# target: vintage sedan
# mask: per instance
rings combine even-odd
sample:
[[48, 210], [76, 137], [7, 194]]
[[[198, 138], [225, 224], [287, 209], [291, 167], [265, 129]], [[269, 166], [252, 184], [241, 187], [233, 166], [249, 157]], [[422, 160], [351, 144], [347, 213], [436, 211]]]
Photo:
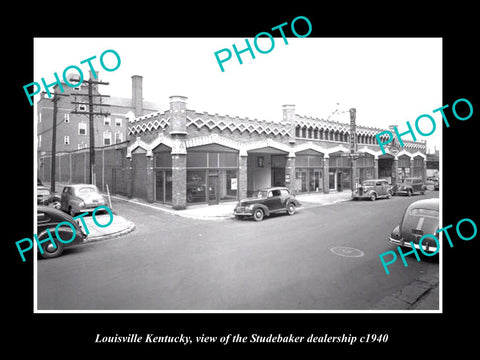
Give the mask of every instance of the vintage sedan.
[[273, 187], [259, 190], [255, 192], [253, 197], [239, 201], [234, 210], [235, 219], [242, 219], [252, 217], [257, 221], [261, 221], [265, 216], [269, 216], [272, 214], [285, 212], [290, 215], [293, 215], [296, 211], [296, 207], [300, 206], [299, 202], [289, 191], [287, 187]]
[[386, 179], [374, 179], [372, 180], [364, 180], [362, 185], [358, 186], [354, 192], [353, 191], [352, 197], [354, 200], [361, 199], [369, 199], [374, 201], [378, 198], [386, 198], [390, 199], [392, 196], [392, 192], [391, 187]]
[[[41, 244], [43, 254], [38, 250], [38, 256], [45, 258], [53, 258], [61, 255], [64, 249], [64, 248], [84, 243], [87, 238], [85, 231], [82, 227], [79, 219], [75, 220], [69, 215], [64, 212], [51, 207], [43, 206], [39, 205], [37, 208], [37, 237], [39, 241], [46, 240], [49, 236], [47, 229], [48, 229], [56, 245], [56, 249], [53, 245], [51, 241], [46, 241]], [[55, 230], [58, 224], [63, 222], [68, 222], [72, 224], [75, 229], [75, 236], [73, 240], [69, 241], [73, 236], [73, 231], [71, 227], [67, 225], [60, 226], [57, 230], [59, 238], [69, 242], [67, 243], [63, 243], [56, 238]]]
[[425, 194], [426, 186], [421, 178], [405, 178], [399, 183], [394, 187], [394, 195], [401, 194], [405, 194], [409, 196], [410, 196], [416, 193], [419, 193], [423, 195]]
[[[398, 245], [402, 247], [412, 247], [411, 241], [415, 248], [419, 250], [419, 241], [424, 235], [429, 234], [435, 235], [439, 228], [439, 198], [432, 198], [430, 199], [418, 200], [409, 205], [405, 211], [399, 224], [393, 230], [387, 241], [393, 245]], [[437, 245], [434, 239], [430, 237], [427, 237], [422, 240], [422, 247], [425, 253], [435, 253], [437, 250]]]
[[37, 186], [37, 205], [39, 205], [50, 206], [60, 210], [60, 196], [56, 194], [51, 192], [51, 191], [48, 187], [42, 186]]
[[61, 195], [61, 209], [73, 216], [81, 212], [92, 212], [98, 206], [106, 206], [106, 201], [95, 185], [89, 184], [76, 184], [74, 185], [69, 185], [65, 186]]

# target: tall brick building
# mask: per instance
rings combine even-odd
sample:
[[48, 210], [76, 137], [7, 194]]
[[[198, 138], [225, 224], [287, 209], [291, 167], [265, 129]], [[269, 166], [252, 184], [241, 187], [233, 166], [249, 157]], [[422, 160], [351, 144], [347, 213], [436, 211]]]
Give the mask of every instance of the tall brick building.
[[[147, 114], [130, 119], [128, 126], [129, 143], [126, 152], [127, 162], [124, 170], [127, 196], [145, 199], [150, 202], [170, 203], [174, 209], [182, 209], [193, 203], [214, 203], [245, 198], [257, 189], [274, 185], [286, 186], [296, 193], [342, 191], [365, 179], [376, 178], [386, 178], [393, 184], [403, 177], [412, 176], [426, 178], [426, 143], [403, 140], [405, 146], [398, 151], [382, 153], [375, 137], [382, 129], [357, 125], [355, 139], [350, 138], [350, 124], [307, 117], [296, 114], [294, 105], [283, 105], [283, 120], [273, 122], [198, 112], [187, 109], [187, 98], [182, 96], [171, 96], [169, 110]], [[356, 140], [359, 157], [353, 164], [349, 156], [351, 140]]]
[[[93, 102], [97, 103], [101, 101], [110, 106], [95, 106], [95, 111], [109, 112], [110, 116], [95, 116], [94, 120], [95, 138], [95, 147], [106, 146], [123, 142], [127, 140], [128, 120], [159, 110], [159, 105], [143, 101], [142, 92], [142, 77], [135, 74], [132, 78], [132, 98], [111, 97], [105, 98], [95, 97]], [[80, 95], [88, 93], [88, 85], [84, 82], [80, 86], [72, 88], [64, 84], [62, 94], [69, 95], [68, 97], [60, 97], [57, 103], [57, 116], [56, 149], [57, 153], [68, 152], [89, 147], [89, 119], [88, 114], [71, 114], [72, 110], [88, 112], [88, 105], [72, 104], [72, 101], [88, 103], [88, 97]], [[43, 93], [37, 104], [37, 137], [39, 158], [51, 153], [52, 141], [53, 107], [52, 99]], [[93, 85], [93, 95], [99, 95], [98, 87]], [[76, 80], [70, 79], [74, 84]]]

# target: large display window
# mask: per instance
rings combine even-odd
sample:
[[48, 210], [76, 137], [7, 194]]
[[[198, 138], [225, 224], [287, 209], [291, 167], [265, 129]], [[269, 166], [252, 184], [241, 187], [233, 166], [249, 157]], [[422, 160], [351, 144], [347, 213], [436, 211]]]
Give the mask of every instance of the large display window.
[[297, 154], [295, 162], [296, 170], [296, 179], [295, 190], [298, 192], [323, 192], [323, 157], [318, 155], [305, 155]]
[[232, 152], [194, 151], [189, 151], [187, 154], [187, 203], [217, 203], [221, 201], [232, 201], [237, 199], [238, 189], [238, 152]]

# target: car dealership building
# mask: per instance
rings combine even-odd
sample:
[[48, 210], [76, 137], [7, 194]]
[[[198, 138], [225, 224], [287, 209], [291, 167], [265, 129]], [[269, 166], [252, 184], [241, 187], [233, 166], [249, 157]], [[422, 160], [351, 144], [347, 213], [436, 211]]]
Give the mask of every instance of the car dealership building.
[[168, 204], [175, 209], [182, 209], [191, 204], [200, 203], [214, 204], [249, 197], [255, 190], [272, 186], [286, 186], [294, 193], [343, 191], [366, 179], [383, 178], [394, 184], [401, 178], [410, 176], [426, 178], [426, 142], [402, 140], [405, 147], [391, 147], [383, 154], [374, 136], [385, 129], [355, 125], [355, 110], [350, 111], [351, 123], [345, 123], [307, 117], [296, 114], [294, 105], [283, 105], [283, 118], [277, 122], [198, 112], [187, 109], [187, 98], [182, 96], [170, 96], [170, 109], [130, 119], [128, 126], [128, 139], [124, 172], [127, 196]]

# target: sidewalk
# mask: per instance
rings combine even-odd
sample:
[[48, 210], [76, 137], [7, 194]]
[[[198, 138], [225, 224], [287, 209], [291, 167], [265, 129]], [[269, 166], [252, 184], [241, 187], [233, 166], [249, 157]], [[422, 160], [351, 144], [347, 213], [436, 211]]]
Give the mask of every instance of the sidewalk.
[[434, 266], [431, 270], [421, 275], [411, 283], [407, 285], [395, 293], [384, 298], [372, 308], [376, 310], [407, 310], [430, 311], [439, 311], [439, 268]]
[[[113, 214], [113, 219], [111, 224], [105, 227], [100, 227], [94, 223], [91, 213], [83, 217], [87, 230], [79, 220], [85, 232], [88, 233], [86, 243], [116, 238], [134, 231], [135, 227], [134, 223], [117, 214], [114, 209], [111, 209]], [[99, 211], [95, 217], [97, 222], [102, 225], [108, 224], [110, 220], [110, 215], [107, 213], [103, 213]], [[66, 184], [60, 183], [56, 183], [56, 193], [60, 194]], [[50, 183], [45, 183], [44, 186], [50, 187]], [[107, 201], [107, 207], [108, 205], [108, 199]]]
[[[141, 205], [159, 210], [173, 215], [200, 220], [208, 220], [213, 221], [234, 219], [233, 211], [237, 201], [224, 202], [219, 204], [213, 205], [202, 204], [196, 205], [190, 205], [184, 210], [173, 210], [169, 205], [165, 205], [158, 203], [149, 203], [142, 199], [132, 199], [116, 195], [111, 195], [111, 198]], [[135, 225], [118, 214], [114, 214], [113, 222], [108, 227], [102, 228], [95, 225], [91, 216], [85, 217], [89, 231], [88, 242], [111, 238], [125, 234], [134, 230]], [[351, 190], [340, 192], [333, 192], [329, 194], [317, 193], [300, 194], [295, 196], [301, 204], [297, 211], [310, 207], [330, 205], [351, 199]], [[60, 194], [66, 184], [56, 182], [56, 192]], [[108, 223], [108, 213], [106, 218], [104, 223]], [[98, 215], [99, 222], [102, 223], [100, 219], [102, 215]], [[43, 185], [49, 187], [48, 182]]]
[[[201, 220], [225, 220], [234, 218], [233, 212], [237, 201], [226, 202], [214, 205], [201, 204], [197, 205], [190, 205], [184, 210], [174, 210], [169, 206], [156, 203], [148, 203], [142, 199], [130, 199], [119, 196], [112, 196], [112, 198], [118, 199], [150, 207], [178, 216]], [[340, 202], [351, 200], [351, 192], [349, 191], [342, 192], [326, 194], [320, 193], [313, 193], [296, 195], [296, 199], [300, 201], [301, 205], [296, 211], [300, 211], [305, 208], [316, 206], [320, 206], [331, 205]]]

